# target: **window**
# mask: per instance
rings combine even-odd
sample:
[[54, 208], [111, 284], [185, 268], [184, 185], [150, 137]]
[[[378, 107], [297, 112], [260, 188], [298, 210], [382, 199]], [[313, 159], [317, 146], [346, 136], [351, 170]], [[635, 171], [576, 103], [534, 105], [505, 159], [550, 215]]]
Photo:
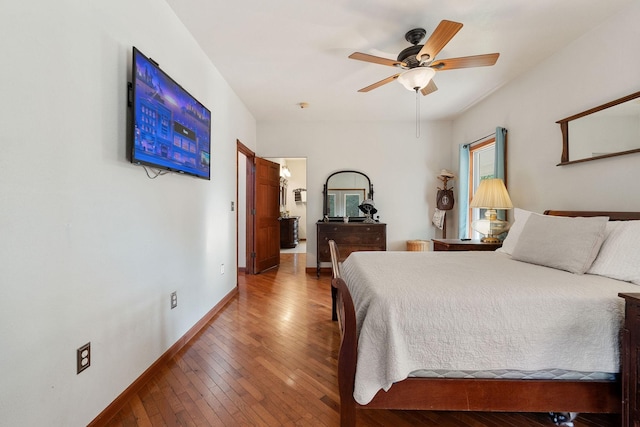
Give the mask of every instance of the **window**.
[[357, 194], [345, 194], [344, 196], [345, 216], [350, 217], [355, 217], [360, 216], [359, 206], [362, 201], [361, 195]]
[[[495, 137], [469, 148], [469, 203], [470, 203], [477, 188], [482, 180], [495, 177], [495, 161], [496, 157], [495, 152]], [[481, 218], [484, 214], [485, 209], [469, 209], [469, 217], [471, 220], [469, 223], [468, 235], [475, 239], [480, 239], [482, 236], [470, 227], [471, 222]]]
[[[498, 178], [503, 179], [506, 185], [507, 181], [506, 172], [507, 166], [506, 161], [507, 129], [497, 126], [496, 132], [472, 142], [459, 145], [459, 176], [458, 185], [460, 197], [457, 210], [458, 214], [458, 238], [475, 238], [480, 236], [473, 235], [470, 225], [474, 218], [472, 216], [478, 217], [483, 214], [476, 209], [471, 210], [469, 206], [475, 191], [482, 179], [490, 178]], [[505, 214], [500, 211], [497, 216], [501, 217]]]

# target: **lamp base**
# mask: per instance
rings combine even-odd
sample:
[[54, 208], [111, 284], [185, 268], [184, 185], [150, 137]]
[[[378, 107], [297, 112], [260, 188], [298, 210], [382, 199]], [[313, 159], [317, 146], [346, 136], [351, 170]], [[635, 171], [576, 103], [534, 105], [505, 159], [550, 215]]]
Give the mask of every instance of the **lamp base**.
[[495, 219], [482, 219], [473, 221], [471, 227], [476, 231], [484, 237], [481, 238], [481, 242], [486, 243], [498, 243], [501, 241], [496, 237], [510, 229], [510, 225], [508, 222], [493, 218]]

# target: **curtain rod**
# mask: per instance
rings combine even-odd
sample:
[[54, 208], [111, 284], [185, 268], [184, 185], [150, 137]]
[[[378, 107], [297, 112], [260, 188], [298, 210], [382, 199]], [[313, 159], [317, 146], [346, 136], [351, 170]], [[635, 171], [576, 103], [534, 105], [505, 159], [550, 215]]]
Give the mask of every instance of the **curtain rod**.
[[[487, 135], [469, 143], [463, 145], [463, 148], [466, 148], [470, 146], [486, 139], [492, 136], [494, 136], [497, 134], [494, 132], [492, 133]], [[505, 131], [506, 133], [506, 128]]]

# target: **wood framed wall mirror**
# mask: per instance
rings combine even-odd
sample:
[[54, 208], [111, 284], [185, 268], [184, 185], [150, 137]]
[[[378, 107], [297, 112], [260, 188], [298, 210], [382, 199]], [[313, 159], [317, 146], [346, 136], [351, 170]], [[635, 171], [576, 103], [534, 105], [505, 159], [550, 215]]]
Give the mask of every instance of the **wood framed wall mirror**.
[[558, 121], [556, 123], [560, 124], [563, 138], [563, 147], [561, 161], [557, 166], [565, 165], [639, 152], [640, 152], [640, 91]]
[[365, 214], [357, 207], [366, 199], [373, 200], [373, 186], [368, 176], [361, 172], [353, 170], [342, 170], [333, 173], [328, 177], [323, 187], [323, 218], [331, 222], [342, 222], [346, 216], [349, 222], [363, 222], [365, 219]]

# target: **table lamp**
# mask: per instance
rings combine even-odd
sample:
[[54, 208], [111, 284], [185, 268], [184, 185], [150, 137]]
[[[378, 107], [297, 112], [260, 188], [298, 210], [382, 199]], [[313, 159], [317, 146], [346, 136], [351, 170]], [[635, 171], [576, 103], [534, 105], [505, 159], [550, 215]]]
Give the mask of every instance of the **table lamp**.
[[510, 226], [508, 222], [497, 218], [497, 209], [512, 209], [513, 205], [502, 179], [495, 178], [482, 180], [479, 185], [470, 204], [470, 208], [477, 208], [486, 209], [485, 214], [485, 219], [476, 220], [472, 222], [472, 228], [483, 236], [480, 241], [487, 243], [499, 243], [500, 241], [497, 236], [508, 230]]

